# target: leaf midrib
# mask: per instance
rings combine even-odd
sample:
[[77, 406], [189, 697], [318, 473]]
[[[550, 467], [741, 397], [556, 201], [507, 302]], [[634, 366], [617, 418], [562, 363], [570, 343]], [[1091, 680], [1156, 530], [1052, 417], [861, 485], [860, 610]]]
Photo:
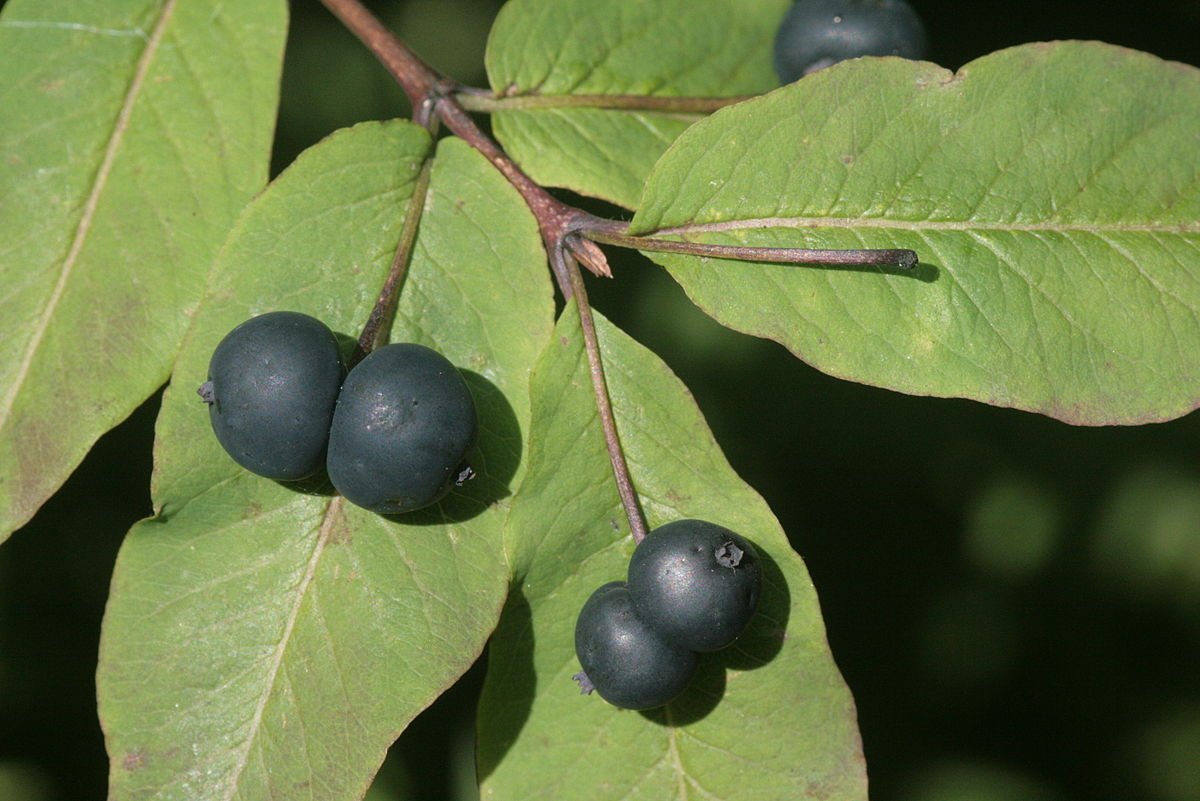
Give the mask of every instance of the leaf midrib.
[[688, 792], [687, 775], [682, 763], [677, 743], [676, 726], [669, 704], [663, 707], [667, 733], [668, 755], [671, 761], [672, 768], [676, 776], [679, 801], [687, 801], [689, 795]]
[[968, 232], [986, 231], [1040, 233], [1093, 234], [1123, 233], [1184, 234], [1200, 234], [1200, 222], [1110, 223], [1091, 224], [1042, 222], [1028, 223], [932, 220], [903, 220], [880, 218], [815, 217], [764, 217], [663, 227], [638, 234], [662, 236], [728, 232], [757, 229], [784, 228], [816, 229], [821, 228], [860, 229], [882, 229], [920, 232], [939, 231]]
[[48, 330], [92, 228], [93, 220], [130, 122], [133, 108], [139, 96], [176, 4], [176, 0], [166, 0], [138, 61], [86, 200], [69, 249], [64, 259], [53, 290], [34, 328], [13, 379], [0, 403], [0, 428], [4, 428], [10, 419], [14, 406]]
[[301, 609], [314, 579], [319, 562], [329, 541], [334, 523], [340, 513], [342, 498], [336, 495], [327, 506], [312, 554], [309, 559], [304, 574], [294, 593], [295, 599], [289, 612], [276, 649], [268, 665], [262, 692], [256, 703], [244, 742], [233, 768], [227, 790], [221, 797], [225, 801], [233, 801], [241, 788], [241, 779], [249, 760], [253, 745], [259, 738], [266, 706], [275, 690], [276, 682]]

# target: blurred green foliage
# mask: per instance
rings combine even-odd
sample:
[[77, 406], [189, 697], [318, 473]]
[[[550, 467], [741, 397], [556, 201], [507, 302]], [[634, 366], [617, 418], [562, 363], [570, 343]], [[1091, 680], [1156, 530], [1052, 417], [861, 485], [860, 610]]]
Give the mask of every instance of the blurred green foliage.
[[1013, 770], [984, 763], [965, 761], [938, 763], [921, 771], [902, 797], [906, 801], [1059, 801], [1064, 797], [1040, 782]]
[[[592, 300], [606, 315], [665, 358], [691, 388], [735, 468], [766, 497], [808, 565], [822, 600], [833, 651], [857, 699], [874, 798], [907, 801], [1200, 801], [1200, 415], [1141, 428], [1087, 429], [964, 401], [910, 397], [836, 380], [810, 370], [776, 346], [724, 330], [693, 308], [670, 278], [635, 254], [612, 254], [615, 280], [592, 282]], [[95, 711], [93, 676], [108, 576], [125, 529], [150, 511], [148, 487], [155, 398], [102, 441], [68, 484], [0, 552], [0, 801], [48, 801], [104, 798], [106, 761]], [[1041, 38], [1098, 38], [1200, 65], [1200, 5], [1193, 0], [1161, 0], [1098, 10], [1094, 3], [979, 0], [966, 14], [958, 2], [912, 0], [929, 25], [935, 61], [953, 67], [995, 48]], [[407, 114], [404, 98], [362, 48], [315, 2], [296, 2], [290, 37], [274, 169], [334, 129], [357, 121]], [[417, 720], [394, 747], [368, 799], [472, 799], [471, 714], [483, 673], [479, 665]], [[482, 49], [495, 0], [410, 0], [369, 3], [432, 64], [469, 83], [483, 85]]]

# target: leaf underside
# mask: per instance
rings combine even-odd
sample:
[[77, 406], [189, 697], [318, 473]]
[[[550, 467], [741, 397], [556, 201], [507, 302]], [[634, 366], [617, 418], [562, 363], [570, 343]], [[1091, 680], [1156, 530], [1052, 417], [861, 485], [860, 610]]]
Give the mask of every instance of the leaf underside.
[[592, 591], [607, 581], [623, 580], [633, 545], [613, 480], [596, 412], [575, 307], [570, 303], [533, 377], [533, 413], [528, 472], [507, 521], [505, 539], [516, 578], [489, 652], [488, 674], [478, 714], [480, 789], [485, 800], [570, 799], [866, 799], [865, 776], [853, 702], [830, 656], [814, 590], [803, 565], [763, 501], [730, 469], [688, 392], [659, 359], [602, 319], [598, 323], [618, 425], [642, 502], [652, 526], [682, 517], [700, 517], [731, 527], [753, 540], [766, 558], [764, 600], [750, 629], [729, 649], [705, 656], [692, 687], [665, 708], [646, 713], [618, 710], [595, 696], [582, 696], [571, 676], [579, 670], [572, 635], [578, 611]]
[[432, 146], [426, 131], [406, 122], [364, 124], [336, 134], [303, 154], [241, 217], [219, 260], [214, 284], [190, 329], [159, 419], [154, 497], [159, 516], [133, 527], [119, 555], [103, 629], [98, 684], [100, 714], [111, 758], [111, 797], [130, 799], [360, 799], [399, 731], [476, 660], [499, 615], [510, 575], [500, 537], [529, 419], [528, 374], [552, 327], [553, 304], [537, 227], [521, 199], [481, 157], [457, 139], [439, 142], [412, 262], [392, 338], [438, 347], [465, 375], [480, 411], [481, 445], [468, 456], [479, 476], [435, 507], [392, 520], [368, 513], [326, 493], [305, 494], [247, 473], [222, 452], [209, 427], [207, 409], [194, 393], [217, 341], [237, 322], [273, 308], [311, 313], [352, 338], [364, 322], [391, 261], [416, 177]]
[[779, 85], [769, 61], [774, 32], [789, 5], [788, 0], [717, 0], [698, 4], [692, 0], [512, 0], [500, 11], [489, 39], [486, 62], [490, 84], [496, 95], [518, 99], [536, 99], [540, 106], [499, 111], [492, 116], [496, 136], [522, 168], [543, 185], [561, 187], [631, 208], [635, 207], [645, 179], [657, 158], [699, 116], [692, 114], [603, 109], [576, 104], [588, 97], [627, 95], [722, 97], [762, 93]]
[[927, 63], [877, 58], [846, 62], [759, 98], [719, 112], [682, 135], [653, 170], [631, 228], [638, 233], [671, 232], [695, 241], [816, 248], [902, 247], [916, 250], [923, 264], [910, 274], [874, 269], [813, 269], [646, 254], [666, 266], [699, 306], [729, 327], [778, 341], [815, 367], [837, 376], [915, 394], [962, 397], [1033, 411], [1076, 424], [1127, 424], [1170, 419], [1188, 413], [1200, 402], [1200, 70], [1099, 43], [1064, 42], [1022, 46], [985, 56], [953, 74]]
[[0, 199], [0, 427], [0, 541], [29, 518], [75, 468], [99, 436], [120, 421], [166, 381], [189, 317], [203, 290], [211, 262], [239, 210], [266, 182], [287, 17], [283, 0], [249, 3], [184, 2], [175, 0], [9, 0], [0, 16]]

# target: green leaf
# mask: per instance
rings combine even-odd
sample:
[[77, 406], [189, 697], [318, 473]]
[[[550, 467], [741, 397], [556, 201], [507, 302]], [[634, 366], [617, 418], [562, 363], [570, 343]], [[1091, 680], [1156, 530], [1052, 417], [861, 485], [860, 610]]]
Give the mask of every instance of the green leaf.
[[1096, 42], [1027, 45], [986, 56], [952, 74], [930, 64], [871, 59], [844, 63], [763, 97], [717, 113], [682, 136], [656, 166], [631, 229], [643, 233], [666, 230], [707, 242], [823, 248], [898, 247], [915, 249], [923, 263], [913, 274], [758, 265], [648, 254], [667, 267], [699, 306], [729, 327], [777, 340], [807, 362], [833, 375], [915, 394], [958, 396], [1034, 411], [1079, 424], [1135, 423], [1176, 418], [1200, 404], [1200, 144], [1200, 70]]
[[205, 405], [194, 395], [216, 342], [236, 323], [271, 308], [302, 310], [353, 336], [365, 320], [389, 266], [416, 178], [431, 146], [427, 132], [407, 122], [367, 123], [338, 133], [303, 154], [242, 216], [220, 257], [213, 286], [187, 337], [160, 416], [156, 449], [155, 518], [134, 526], [119, 555], [103, 630], [97, 689], [110, 758], [112, 797], [169, 799], [361, 798], [389, 745], [406, 725], [477, 658], [498, 617], [510, 574], [500, 538], [529, 420], [528, 375], [552, 328], [553, 303], [537, 226], [521, 198], [484, 159], [456, 138], [440, 142], [392, 339], [434, 345], [462, 370], [478, 403], [482, 442], [468, 457], [479, 476], [436, 507], [391, 521], [327, 495], [301, 493], [240, 470], [215, 442]]
[[633, 3], [616, 0], [512, 0], [500, 11], [489, 39], [486, 62], [491, 88], [504, 99], [492, 119], [495, 133], [510, 154], [535, 180], [634, 208], [646, 176], [665, 148], [700, 116], [693, 114], [595, 108], [602, 96], [624, 95], [720, 97], [759, 93], [778, 86], [770, 61], [774, 33], [789, 4], [787, 0], [719, 0], [697, 4], [694, 0], [649, 0]]
[[645, 714], [615, 709], [596, 696], [582, 696], [571, 677], [580, 669], [574, 653], [573, 630], [578, 611], [591, 592], [606, 581], [623, 579], [633, 547], [612, 477], [596, 412], [575, 307], [570, 304], [533, 376], [534, 408], [528, 473], [513, 504], [505, 535], [516, 578], [489, 653], [489, 669], [478, 716], [480, 773], [485, 801], [548, 799], [866, 799], [865, 774], [853, 702], [830, 656], [814, 589], [804, 567], [762, 499], [732, 472], [686, 389], [656, 357], [602, 319], [597, 319], [620, 434], [651, 526], [686, 516], [703, 518], [729, 526], [750, 538], [767, 558], [762, 606], [747, 632], [729, 649], [703, 657], [694, 685], [669, 706]]
[[28, 519], [79, 463], [97, 437], [123, 419], [165, 381], [217, 250], [239, 210], [266, 182], [287, 16], [283, 0], [247, 3], [181, 2], [174, 0], [10, 0], [0, 17], [0, 197], [0, 440], [0, 540]]

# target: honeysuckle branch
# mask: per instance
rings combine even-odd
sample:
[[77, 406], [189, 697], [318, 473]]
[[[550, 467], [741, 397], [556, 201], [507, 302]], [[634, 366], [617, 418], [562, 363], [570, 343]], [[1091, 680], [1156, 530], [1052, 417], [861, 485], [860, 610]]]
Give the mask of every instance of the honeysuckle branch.
[[426, 65], [376, 17], [357, 0], [322, 0], [323, 5], [341, 21], [345, 27], [357, 36], [393, 77], [407, 96], [414, 109], [418, 109], [429, 97], [435, 84], [439, 81], [439, 75]]
[[[675, 240], [652, 239], [620, 240], [625, 224], [600, 218], [561, 202], [525, 174], [471, 118], [464, 103], [483, 109], [491, 95], [485, 91], [462, 85], [436, 73], [357, 0], [321, 0], [371, 51], [406, 93], [418, 115], [440, 119], [446, 127], [486, 157], [521, 194], [537, 220], [548, 254], [572, 235], [582, 232], [586, 238], [572, 248], [578, 256], [580, 249], [587, 250], [587, 240], [604, 241], [617, 246], [757, 261], [767, 261], [832, 266], [889, 264], [906, 268], [917, 264], [917, 255], [912, 251], [862, 249], [839, 251], [724, 246], [695, 243], [661, 244]], [[686, 98], [648, 97], [640, 99], [666, 110], [662, 104], [691, 103], [689, 111], [711, 110], [746, 98], [738, 97], [721, 98]], [[609, 276], [604, 258], [588, 258], [585, 253], [579, 262], [598, 275]], [[570, 278], [550, 259], [560, 291], [569, 296]], [[632, 96], [613, 95], [614, 109], [633, 102]], [[600, 96], [579, 96], [599, 101]]]
[[573, 231], [593, 216], [558, 201], [527, 176], [509, 159], [492, 139], [483, 133], [460, 105], [447, 93], [453, 85], [436, 74], [356, 0], [321, 0], [325, 5], [375, 54], [405, 91], [418, 115], [428, 120], [437, 119], [488, 159], [522, 195], [537, 220], [553, 275], [564, 297], [574, 297], [578, 308], [594, 394], [614, 477], [634, 539], [639, 542], [645, 536], [646, 526], [618, 436], [610, 398], [608, 394], [594, 322], [574, 254], [578, 254], [592, 270], [607, 275], [607, 264], [596, 245], [575, 240]]
[[[596, 242], [645, 250], [659, 250], [722, 258], [832, 266], [890, 264], [906, 268], [916, 265], [916, 254], [911, 251], [881, 250], [838, 251], [727, 246], [628, 235], [626, 223], [603, 219], [558, 200], [523, 172], [473, 120], [468, 110], [496, 110], [503, 101], [516, 102], [516, 98], [488, 98], [487, 93], [461, 85], [431, 69], [357, 0], [320, 0], [374, 54], [402, 88], [414, 108], [414, 120], [428, 128], [439, 122], [486, 158], [520, 194], [535, 217], [553, 275], [564, 298], [576, 298], [596, 403], [615, 479], [634, 539], [640, 541], [647, 529], [618, 436], [594, 324], [579, 268], [580, 263], [599, 276], [611, 276], [606, 259]], [[706, 113], [744, 98], [647, 98], [579, 96], [612, 104], [598, 107], [652, 110], [682, 113]], [[383, 302], [389, 291], [394, 297], [404, 276], [400, 248], [393, 266], [396, 284], [390, 291], [386, 286], [360, 341], [360, 349], [372, 347], [394, 310], [394, 300]]]
[[[553, 252], [565, 237], [580, 211], [558, 200], [526, 175], [474, 121], [455, 98], [455, 92], [462, 88], [457, 82], [440, 75], [425, 63], [357, 0], [320, 0], [371, 51], [402, 88], [417, 114], [439, 119], [446, 127], [490, 161], [522, 196], [536, 218], [547, 253]], [[557, 267], [554, 274], [560, 287], [570, 287], [570, 278]]]

